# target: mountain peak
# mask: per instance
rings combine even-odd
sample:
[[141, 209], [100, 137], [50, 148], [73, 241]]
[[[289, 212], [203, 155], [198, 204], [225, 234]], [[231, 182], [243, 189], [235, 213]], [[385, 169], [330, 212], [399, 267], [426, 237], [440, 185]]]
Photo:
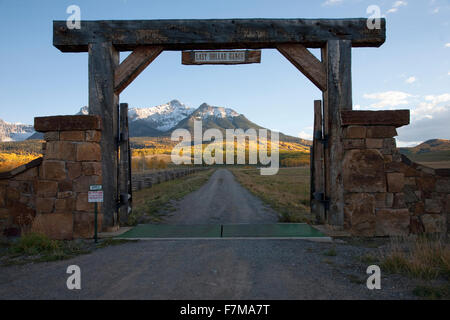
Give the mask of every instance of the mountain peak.
[[222, 107], [209, 105], [208, 103], [204, 102], [194, 112], [195, 116], [203, 118], [215, 117], [218, 118], [231, 118], [239, 116], [240, 114], [230, 108], [226, 108]]

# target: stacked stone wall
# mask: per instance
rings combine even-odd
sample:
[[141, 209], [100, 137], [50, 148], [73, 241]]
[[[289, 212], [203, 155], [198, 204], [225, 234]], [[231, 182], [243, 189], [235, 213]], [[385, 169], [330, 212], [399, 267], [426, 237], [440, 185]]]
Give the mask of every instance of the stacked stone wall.
[[344, 149], [343, 172], [344, 196], [345, 200], [344, 215], [344, 228], [354, 235], [363, 236], [397, 236], [422, 233], [447, 233], [450, 210], [450, 169], [433, 169], [413, 162], [399, 152], [396, 146], [397, 122], [387, 119], [376, 124], [369, 120], [375, 117], [376, 113], [367, 120], [367, 125], [361, 122], [356, 125], [344, 125], [343, 138]]

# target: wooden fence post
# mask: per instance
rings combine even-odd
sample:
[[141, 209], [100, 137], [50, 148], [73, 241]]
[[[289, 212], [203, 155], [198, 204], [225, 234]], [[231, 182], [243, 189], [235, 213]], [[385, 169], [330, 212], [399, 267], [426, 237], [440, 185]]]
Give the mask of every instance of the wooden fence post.
[[321, 100], [316, 100], [314, 103], [314, 126], [313, 145], [311, 148], [311, 212], [315, 214], [318, 223], [324, 223], [326, 219], [324, 203], [323, 201], [325, 192], [324, 187], [324, 168], [323, 157], [324, 145], [322, 123], [322, 104]]
[[89, 43], [89, 113], [101, 116], [103, 129], [101, 141], [102, 161], [102, 167], [103, 177], [102, 181], [104, 196], [104, 201], [102, 206], [103, 214], [103, 221], [102, 223], [104, 231], [112, 231], [118, 227], [117, 212], [117, 200], [118, 181], [116, 173], [117, 171], [117, 127], [118, 117], [117, 106], [119, 97], [114, 92], [114, 75], [116, 67], [119, 65], [119, 53], [114, 47], [111, 42], [98, 40], [99, 42]]
[[327, 90], [323, 92], [324, 114], [324, 138], [327, 144], [324, 154], [325, 162], [325, 194], [329, 201], [327, 216], [328, 223], [337, 226], [343, 227], [344, 221], [344, 193], [342, 173], [342, 163], [344, 151], [343, 146], [343, 130], [341, 124], [340, 111], [345, 110], [352, 110], [352, 90], [351, 67], [351, 56], [352, 40], [328, 40], [326, 46], [322, 51], [322, 59], [326, 66], [327, 74]]
[[120, 103], [120, 158], [119, 162], [120, 174], [119, 178], [120, 178], [119, 184], [120, 188], [120, 203], [119, 216], [120, 222], [125, 223], [128, 221], [129, 210], [130, 206], [131, 192], [130, 157], [129, 142], [128, 119], [128, 103]]

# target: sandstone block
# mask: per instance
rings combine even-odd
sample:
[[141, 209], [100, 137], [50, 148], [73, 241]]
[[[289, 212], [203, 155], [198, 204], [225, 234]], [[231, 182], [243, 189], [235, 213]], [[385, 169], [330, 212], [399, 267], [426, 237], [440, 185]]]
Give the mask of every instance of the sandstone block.
[[73, 198], [64, 198], [62, 199], [56, 199], [55, 202], [55, 213], [72, 213], [72, 212], [75, 208], [75, 199]]
[[53, 198], [45, 198], [37, 197], [36, 200], [36, 212], [39, 214], [49, 213], [53, 212], [54, 208], [55, 199]]
[[344, 138], [351, 139], [365, 138], [366, 134], [366, 127], [364, 126], [350, 126], [344, 129]]
[[344, 139], [343, 141], [344, 149], [362, 149], [365, 147], [364, 140], [365, 139]]
[[101, 149], [99, 144], [98, 143], [88, 142], [84, 142], [86, 143], [81, 143], [77, 145], [76, 160], [79, 161], [101, 161]]
[[429, 175], [425, 175], [416, 178], [416, 183], [419, 189], [428, 192], [434, 192], [436, 189], [436, 178], [433, 176]]
[[450, 214], [450, 194], [448, 194], [446, 198], [446, 203], [445, 210], [447, 214]]
[[367, 138], [391, 138], [397, 136], [397, 132], [395, 127], [393, 126], [371, 126], [367, 127]]
[[88, 192], [90, 187], [90, 185], [101, 184], [102, 180], [100, 176], [81, 176], [73, 181], [73, 191], [76, 192]]
[[409, 234], [410, 219], [410, 215], [408, 209], [376, 209], [376, 236], [401, 236]]
[[57, 197], [58, 199], [62, 199], [74, 197], [74, 192], [70, 191], [65, 191], [63, 192], [59, 192], [57, 193]]
[[88, 200], [88, 193], [86, 192], [82, 192], [84, 193], [78, 193], [77, 196], [76, 201], [76, 205], [75, 207], [76, 211], [87, 212], [94, 212], [94, 203], [89, 203]]
[[72, 213], [56, 213], [52, 214], [45, 214], [37, 215], [33, 222], [32, 227], [32, 231], [35, 232], [46, 234], [49, 238], [59, 240], [71, 240], [73, 237], [73, 218]]
[[66, 178], [65, 162], [61, 161], [45, 160], [42, 164], [40, 173], [42, 178], [46, 180], [62, 180]]
[[393, 205], [392, 207], [396, 209], [406, 208], [405, 196], [404, 193], [395, 193], [394, 196], [394, 200]]
[[91, 130], [101, 130], [101, 120], [100, 116], [92, 115], [74, 115], [70, 116], [55, 116], [39, 117], [35, 117], [34, 122], [34, 126], [35, 130], [40, 132], [59, 131]]
[[87, 130], [85, 133], [85, 140], [88, 142], [100, 142], [101, 138], [101, 131], [95, 130]]
[[12, 201], [18, 201], [20, 198], [20, 192], [17, 188], [11, 187], [9, 188], [7, 188], [6, 193], [7, 202]]
[[76, 143], [69, 141], [51, 141], [46, 143], [47, 145], [44, 157], [45, 160], [63, 160], [74, 161], [76, 154]]
[[82, 167], [80, 162], [67, 162], [67, 170], [68, 178], [72, 180], [78, 178], [82, 173]]
[[425, 214], [421, 216], [421, 220], [423, 224], [426, 233], [442, 233], [446, 231], [446, 221], [444, 215], [438, 214]]
[[420, 201], [414, 204], [414, 215], [419, 216], [425, 213], [425, 204], [421, 201]]
[[38, 175], [38, 168], [36, 167], [27, 169], [22, 173], [21, 173], [14, 177], [15, 180], [20, 181], [25, 181], [34, 180]]
[[444, 178], [438, 178], [437, 180], [436, 187], [436, 191], [439, 192], [446, 193], [450, 193], [450, 177], [446, 177]]
[[368, 149], [366, 150], [350, 150], [346, 152], [343, 162], [343, 179], [345, 192], [386, 192], [386, 186], [384, 174], [384, 158], [378, 150]]
[[371, 149], [379, 149], [383, 148], [383, 139], [379, 139], [367, 138], [366, 141], [366, 148]]
[[[74, 238], [82, 238], [86, 239], [89, 238], [93, 238], [95, 229], [94, 228], [94, 213], [77, 212], [73, 214], [74, 220]], [[97, 217], [97, 222], [98, 226], [97, 227], [99, 233], [102, 229], [102, 219], [103, 215], [99, 213]]]
[[0, 185], [0, 208], [6, 206], [6, 193], [7, 195], [6, 189], [6, 185]]
[[37, 188], [36, 193], [38, 197], [44, 197], [42, 198], [51, 197], [55, 197], [57, 192], [58, 186], [58, 182], [54, 181], [44, 180], [38, 180], [36, 184], [37, 185], [36, 190]]
[[82, 162], [82, 169], [83, 175], [89, 176], [90, 175], [96, 175], [98, 176], [102, 174], [102, 163], [100, 162]]
[[383, 140], [383, 148], [384, 150], [388, 150], [391, 151], [387, 154], [393, 154], [393, 152], [392, 151], [396, 149], [396, 142], [395, 138], [386, 138], [384, 139]]
[[374, 194], [375, 198], [375, 204], [376, 208], [385, 208], [387, 207], [386, 198], [386, 193], [376, 193]]
[[388, 191], [393, 193], [402, 191], [404, 186], [404, 174], [402, 173], [387, 173], [387, 177]]
[[65, 192], [72, 191], [73, 187], [73, 183], [72, 180], [66, 179], [67, 180], [62, 180], [58, 182], [58, 192]]
[[442, 209], [440, 201], [439, 201], [435, 199], [425, 199], [425, 212], [430, 213], [441, 213]]
[[424, 226], [423, 225], [419, 217], [413, 216], [412, 215], [410, 222], [410, 232], [413, 234], [421, 234], [425, 232]]
[[58, 141], [59, 139], [59, 131], [52, 131], [44, 133], [44, 140], [47, 141]]
[[60, 134], [60, 140], [71, 141], [84, 141], [85, 139], [85, 132], [83, 131], [62, 131]]
[[415, 186], [416, 184], [416, 178], [414, 177], [405, 177], [405, 185], [411, 186]]
[[375, 202], [376, 204], [375, 196], [370, 194], [364, 193], [356, 193], [354, 194], [347, 194], [345, 202], [344, 211], [345, 229], [349, 230], [353, 235], [358, 236], [373, 236], [375, 233]]

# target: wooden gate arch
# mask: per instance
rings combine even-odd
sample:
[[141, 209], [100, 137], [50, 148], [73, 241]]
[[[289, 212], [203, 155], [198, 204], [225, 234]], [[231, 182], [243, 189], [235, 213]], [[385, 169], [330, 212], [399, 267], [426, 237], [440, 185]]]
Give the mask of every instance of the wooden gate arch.
[[[127, 20], [81, 21], [80, 29], [69, 29], [64, 21], [53, 21], [53, 45], [63, 52], [89, 52], [89, 113], [101, 116], [103, 122], [102, 151], [103, 187], [104, 192], [103, 219], [104, 229], [117, 228], [119, 219], [119, 209], [125, 204], [120, 201], [117, 154], [119, 149], [119, 95], [162, 51], [238, 49], [276, 49], [321, 90], [323, 103], [315, 106], [323, 115], [323, 121], [318, 121], [314, 150], [319, 150], [317, 143], [323, 146], [323, 158], [315, 159], [316, 166], [313, 172], [324, 173], [313, 176], [315, 180], [323, 178], [322, 190], [315, 190], [313, 209], [328, 223], [337, 226], [344, 226], [344, 193], [342, 173], [343, 145], [340, 111], [352, 109], [351, 47], [380, 47], [386, 40], [386, 20], [381, 18], [380, 29], [368, 29], [366, 18], [351, 19], [220, 19], [192, 20]], [[307, 48], [321, 48], [321, 60], [317, 59]], [[120, 64], [119, 55], [123, 50], [133, 52]]]

